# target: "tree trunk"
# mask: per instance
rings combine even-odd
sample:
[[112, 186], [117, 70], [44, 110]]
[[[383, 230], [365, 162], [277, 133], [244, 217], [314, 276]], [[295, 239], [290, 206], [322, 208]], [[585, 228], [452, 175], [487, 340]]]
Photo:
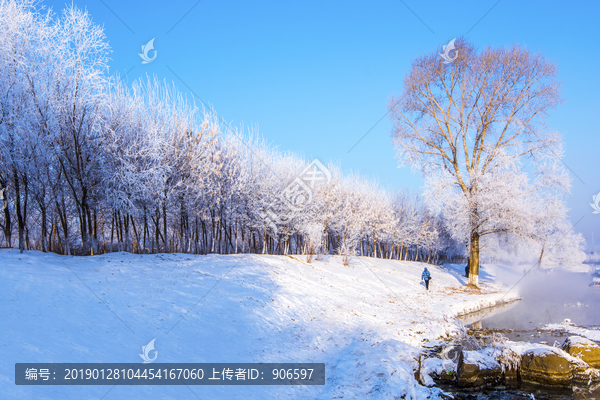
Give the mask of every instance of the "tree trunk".
[[400, 260], [402, 258], [402, 254], [404, 245], [404, 242], [405, 234], [403, 234], [402, 242], [397, 255], [396, 260]]
[[[56, 205], [60, 220], [62, 226], [65, 244], [64, 248], [61, 253], [68, 255], [71, 255], [70, 248], [68, 230], [68, 219], [67, 215], [66, 206], [63, 198], [62, 203], [62, 207], [56, 200]], [[60, 241], [60, 235], [59, 238]]]
[[163, 228], [163, 232], [164, 252], [167, 253], [169, 252], [169, 247], [167, 242], [168, 238], [167, 231], [167, 216], [166, 209], [167, 191], [165, 190], [163, 203], [162, 204], [162, 208]]
[[[27, 212], [27, 198], [28, 194], [26, 181], [24, 181], [23, 190], [24, 194], [22, 195], [21, 194], [20, 182], [16, 170], [13, 174], [15, 189], [15, 210], [17, 218], [18, 229], [19, 247], [20, 253], [24, 252], [25, 246], [25, 226], [27, 218], [26, 214]], [[22, 207], [21, 198], [23, 196], [23, 205]]]
[[43, 253], [48, 251], [48, 247], [46, 239], [47, 231], [47, 220], [46, 209], [45, 204], [41, 203], [40, 202], [41, 224], [41, 239], [42, 249]]
[[479, 255], [480, 251], [479, 244], [479, 232], [473, 232], [471, 236], [470, 251], [470, 258], [469, 281], [469, 285], [472, 285], [479, 288], [478, 282], [479, 270]]
[[132, 226], [133, 234], [133, 239], [132, 250], [131, 252], [135, 254], [137, 250], [138, 255], [139, 253], [139, 233], [135, 226], [135, 222], [133, 216], [130, 216]]
[[111, 221], [111, 228], [110, 247], [110, 251], [111, 253], [114, 252], [113, 241], [115, 229], [115, 213], [113, 210], [113, 215]]
[[144, 206], [143, 212], [144, 210], [143, 219], [143, 242], [142, 246], [143, 252], [144, 254], [146, 251], [146, 244], [147, 238], [149, 235], [148, 223], [147, 216], [147, 211], [145, 207]]
[[88, 234], [90, 238], [92, 255], [94, 254], [98, 254], [97, 226], [97, 215], [95, 209], [90, 209], [88, 206], [88, 230], [89, 230]]
[[51, 220], [51, 226], [50, 231], [48, 235], [48, 250], [49, 252], [53, 252], [54, 246], [55, 226], [55, 218]]
[[124, 242], [125, 247], [123, 251], [127, 252], [131, 252], [130, 248], [129, 227], [129, 215], [127, 212], [124, 217], [124, 219], [123, 226], [125, 231]]
[[3, 226], [2, 226], [6, 244], [8, 247], [12, 247], [11, 239], [12, 237], [11, 232], [12, 234], [11, 218], [8, 206], [8, 200], [7, 189], [8, 191], [7, 185], [0, 184], [0, 188], [2, 197], [1, 196], [2, 202], [2, 207], [4, 214], [5, 222]]
[[545, 247], [545, 243], [542, 248], [540, 256], [538, 262], [538, 273], [541, 269], [542, 260], [544, 253]]

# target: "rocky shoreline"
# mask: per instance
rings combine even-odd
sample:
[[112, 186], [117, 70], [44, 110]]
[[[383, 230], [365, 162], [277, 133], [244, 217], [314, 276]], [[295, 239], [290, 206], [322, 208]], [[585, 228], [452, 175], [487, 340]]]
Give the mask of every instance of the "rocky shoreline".
[[425, 386], [448, 385], [467, 391], [477, 391], [496, 388], [517, 388], [523, 385], [551, 389], [582, 390], [589, 393], [600, 394], [600, 346], [591, 340], [578, 336], [569, 336], [560, 347], [549, 346], [544, 344], [508, 341], [500, 335], [496, 335], [492, 344], [477, 350], [465, 350], [462, 345], [444, 347], [439, 351], [424, 355], [419, 361], [419, 369], [414, 373], [417, 380]]

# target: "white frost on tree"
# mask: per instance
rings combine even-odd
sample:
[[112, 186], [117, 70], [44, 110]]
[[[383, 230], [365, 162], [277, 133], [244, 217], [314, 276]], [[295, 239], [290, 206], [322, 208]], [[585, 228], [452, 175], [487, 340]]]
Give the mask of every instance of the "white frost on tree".
[[[453, 63], [444, 64], [436, 51], [418, 58], [406, 78], [402, 95], [389, 103], [394, 125], [393, 135], [400, 161], [420, 169], [425, 177], [427, 198], [434, 208], [442, 209], [449, 229], [455, 239], [469, 243], [471, 266], [469, 283], [478, 286], [480, 239], [490, 234], [511, 233], [528, 240], [540, 239], [538, 226], [545, 212], [555, 210], [547, 205], [557, 202], [569, 186], [569, 179], [560, 162], [562, 155], [562, 140], [544, 125], [544, 116], [560, 101], [556, 67], [542, 56], [517, 45], [507, 48], [487, 48], [479, 50], [463, 38], [456, 41], [458, 57]], [[550, 218], [557, 222], [560, 212]]]

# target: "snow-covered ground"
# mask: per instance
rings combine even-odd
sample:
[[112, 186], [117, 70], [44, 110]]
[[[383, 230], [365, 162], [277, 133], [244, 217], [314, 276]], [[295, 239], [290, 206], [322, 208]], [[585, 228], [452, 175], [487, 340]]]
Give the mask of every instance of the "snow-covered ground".
[[[519, 294], [495, 283], [494, 268], [483, 267], [481, 292], [465, 287], [464, 266], [437, 267], [428, 265], [433, 278], [429, 293], [419, 280], [425, 264], [358, 257], [351, 258], [350, 267], [343, 266], [340, 257], [326, 256], [308, 265], [303, 257], [258, 255], [198, 256], [183, 254], [138, 255], [119, 253], [90, 257], [71, 257], [0, 249], [0, 303], [2, 334], [0, 353], [0, 392], [5, 399], [268, 399], [396, 398], [435, 398], [439, 390], [418, 385], [414, 378], [419, 348], [457, 333], [460, 327], [454, 319], [456, 315], [514, 299]], [[140, 362], [141, 348], [154, 338], [158, 362], [325, 362], [327, 379], [325, 386], [115, 386], [15, 386], [14, 381], [14, 363], [21, 362]]]

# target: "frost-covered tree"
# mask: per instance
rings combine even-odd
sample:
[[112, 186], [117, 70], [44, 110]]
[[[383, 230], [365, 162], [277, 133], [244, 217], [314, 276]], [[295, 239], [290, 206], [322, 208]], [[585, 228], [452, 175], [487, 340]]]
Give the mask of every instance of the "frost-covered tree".
[[[24, 250], [29, 236], [28, 215], [30, 204], [31, 190], [35, 188], [35, 199], [45, 215], [46, 200], [43, 188], [35, 180], [48, 171], [49, 155], [47, 149], [51, 138], [48, 88], [54, 76], [56, 58], [51, 40], [56, 37], [56, 29], [49, 23], [53, 15], [36, 10], [34, 1], [0, 1], [0, 159], [2, 167], [0, 171], [0, 190], [3, 189], [4, 219], [2, 226], [6, 241], [10, 246], [12, 233], [9, 196], [14, 199], [13, 211], [16, 216], [20, 251]], [[45, 220], [42, 220], [42, 230], [46, 229]]]
[[417, 58], [404, 81], [404, 90], [401, 96], [391, 99], [389, 107], [394, 123], [393, 136], [400, 160], [420, 169], [428, 179], [430, 199], [438, 199], [446, 210], [450, 229], [470, 245], [471, 270], [469, 284], [478, 285], [480, 238], [485, 235], [509, 231], [531, 236], [537, 211], [542, 207], [546, 195], [555, 196], [554, 191], [566, 190], [570, 181], [559, 164], [562, 153], [561, 138], [546, 128], [544, 121], [547, 112], [559, 103], [560, 99], [556, 67], [541, 54], [535, 54], [517, 44], [511, 47], [477, 49], [465, 39], [458, 39], [456, 45], [458, 58], [450, 64], [443, 63], [437, 51]]
[[60, 61], [57, 67], [61, 73], [54, 85], [54, 97], [53, 106], [57, 121], [57, 128], [55, 144], [61, 171], [69, 189], [76, 207], [82, 246], [91, 250], [93, 254], [98, 252], [97, 239], [97, 215], [100, 196], [107, 137], [99, 115], [105, 99], [106, 77], [108, 70], [108, 55], [110, 50], [102, 29], [91, 21], [89, 14], [73, 6], [65, 8], [62, 16], [57, 22], [58, 31], [52, 41]]
[[215, 110], [198, 107], [172, 84], [150, 76], [130, 83], [108, 73], [108, 44], [103, 32], [86, 12], [69, 5], [59, 16], [44, 12], [37, 2], [28, 0], [0, 0], [0, 198], [3, 211], [0, 215], [3, 243], [12, 247], [16, 235], [20, 250], [36, 249], [64, 254], [96, 254], [114, 251], [153, 252], [303, 254], [339, 254], [348, 259], [355, 255], [432, 262], [439, 262], [446, 233], [440, 217], [427, 212], [420, 197], [391, 193], [370, 179], [353, 174], [344, 174], [338, 166], [327, 164], [327, 179], [319, 183], [306, 180], [311, 190], [296, 193], [297, 183], [312, 163], [297, 154], [282, 152], [262, 140], [256, 130], [231, 126], [217, 117]]

